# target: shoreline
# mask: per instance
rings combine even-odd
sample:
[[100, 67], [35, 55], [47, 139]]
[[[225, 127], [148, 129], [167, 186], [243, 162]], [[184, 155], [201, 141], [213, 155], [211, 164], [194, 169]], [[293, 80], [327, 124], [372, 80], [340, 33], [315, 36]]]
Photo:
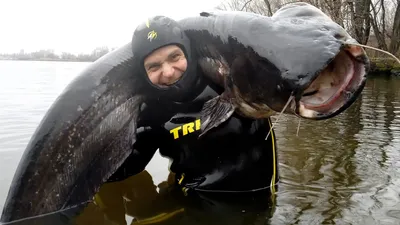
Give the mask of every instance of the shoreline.
[[370, 74], [377, 74], [393, 76], [400, 76], [400, 64], [395, 60], [391, 58], [370, 58], [371, 65], [370, 68]]
[[78, 60], [66, 59], [50, 59], [46, 58], [42, 59], [9, 59], [3, 58], [5, 59], [0, 58], [0, 61], [41, 61], [58, 62], [95, 62], [92, 60], [83, 60], [76, 59]]

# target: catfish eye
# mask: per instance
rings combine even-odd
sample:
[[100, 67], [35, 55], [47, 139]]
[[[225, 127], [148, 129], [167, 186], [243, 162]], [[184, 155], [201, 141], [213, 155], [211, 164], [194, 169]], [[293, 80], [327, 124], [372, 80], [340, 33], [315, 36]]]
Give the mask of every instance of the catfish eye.
[[337, 39], [344, 39], [345, 37], [345, 36], [339, 33], [337, 33], [333, 36]]

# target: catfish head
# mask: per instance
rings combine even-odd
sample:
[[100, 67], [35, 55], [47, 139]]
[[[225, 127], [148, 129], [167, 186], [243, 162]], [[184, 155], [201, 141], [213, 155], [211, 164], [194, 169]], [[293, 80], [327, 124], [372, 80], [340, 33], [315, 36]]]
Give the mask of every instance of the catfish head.
[[[226, 42], [235, 47], [235, 55], [230, 62], [222, 53], [219, 62], [221, 68], [210, 77], [215, 78], [217, 73], [222, 78], [225, 92], [206, 103], [203, 109], [202, 135], [210, 129], [217, 126], [228, 118], [235, 112], [250, 118], [266, 118], [280, 112], [294, 115], [306, 119], [321, 120], [331, 118], [346, 110], [357, 99], [364, 87], [369, 69], [369, 59], [360, 44], [346, 32], [344, 28], [336, 23], [319, 9], [307, 3], [299, 2], [286, 5], [277, 11], [272, 17], [256, 16], [248, 16], [241, 14], [232, 19], [238, 27], [248, 25], [248, 31], [236, 31], [232, 28], [231, 35]], [[229, 15], [221, 12], [221, 17]], [[202, 67], [207, 69], [205, 62]], [[242, 15], [245, 19], [238, 19]]]
[[[316, 46], [321, 46], [322, 50], [320, 54], [314, 51], [310, 54], [304, 54], [302, 58], [293, 60], [289, 58], [288, 63], [294, 63], [286, 72], [282, 73], [283, 84], [286, 84], [283, 88], [287, 96], [290, 92], [294, 99], [290, 101], [288, 109], [285, 109], [285, 113], [294, 114], [302, 118], [309, 119], [319, 120], [331, 118], [345, 111], [357, 98], [364, 88], [370, 66], [368, 57], [359, 43], [353, 38], [340, 26], [333, 21], [319, 9], [306, 3], [295, 3], [286, 6], [277, 11], [272, 18], [278, 21], [290, 23], [294, 25], [298, 23], [303, 27], [303, 32], [294, 33], [290, 34], [300, 39], [303, 37], [311, 41], [302, 48], [296, 48], [291, 49], [289, 46], [287, 51], [301, 51], [307, 53], [307, 48], [311, 49]], [[281, 111], [285, 108], [282, 107], [284, 99], [274, 108], [274, 103], [270, 103], [272, 108], [276, 111]], [[307, 65], [297, 70], [291, 70], [291, 68], [297, 68], [298, 64]], [[313, 24], [317, 24], [320, 26], [314, 26], [319, 30], [313, 30]], [[315, 34], [315, 38], [311, 38]]]

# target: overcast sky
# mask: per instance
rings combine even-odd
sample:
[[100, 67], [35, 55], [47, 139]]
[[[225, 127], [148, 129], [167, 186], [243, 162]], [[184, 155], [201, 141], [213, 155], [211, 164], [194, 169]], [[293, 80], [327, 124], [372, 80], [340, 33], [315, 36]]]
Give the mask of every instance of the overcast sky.
[[118, 47], [129, 41], [136, 25], [149, 17], [159, 14], [178, 19], [197, 14], [202, 11], [211, 10], [220, 4], [221, 0], [116, 0], [110, 1], [90, 0], [0, 0], [0, 53], [19, 52], [21, 48], [28, 52], [44, 49], [53, 49], [58, 53], [64, 51], [76, 54], [81, 52], [89, 53], [98, 46]]

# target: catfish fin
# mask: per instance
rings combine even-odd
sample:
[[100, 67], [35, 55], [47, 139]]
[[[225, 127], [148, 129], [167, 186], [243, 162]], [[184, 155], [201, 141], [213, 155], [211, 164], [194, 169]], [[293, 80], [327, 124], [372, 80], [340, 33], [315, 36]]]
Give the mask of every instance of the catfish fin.
[[210, 100], [205, 103], [201, 112], [201, 122], [202, 120], [201, 128], [201, 132], [199, 138], [208, 132], [211, 128], [217, 127], [231, 117], [234, 112], [236, 108], [229, 98], [225, 92], [220, 95]]
[[212, 55], [211, 56], [203, 57], [198, 60], [199, 65], [202, 70], [203, 74], [213, 82], [219, 86], [224, 87], [225, 85], [226, 79], [229, 75], [229, 67], [225, 59], [221, 58], [220, 59], [216, 59], [214, 55], [220, 54], [218, 52], [218, 51], [211, 47], [208, 47], [208, 54]]

